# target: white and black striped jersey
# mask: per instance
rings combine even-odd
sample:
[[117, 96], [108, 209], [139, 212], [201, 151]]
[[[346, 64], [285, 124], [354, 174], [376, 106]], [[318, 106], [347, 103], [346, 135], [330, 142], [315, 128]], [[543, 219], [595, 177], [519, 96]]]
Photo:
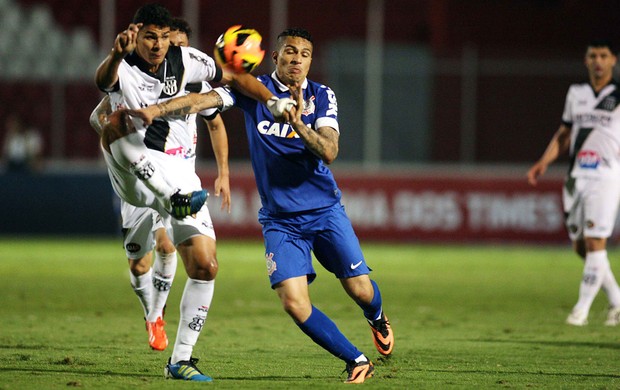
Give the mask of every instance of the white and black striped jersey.
[[[185, 95], [194, 83], [201, 83], [205, 81], [220, 81], [222, 74], [221, 68], [217, 67], [213, 59], [204, 53], [194, 48], [170, 46], [168, 53], [156, 73], [148, 72], [149, 65], [134, 52], [126, 56], [121, 63], [118, 70], [118, 81], [109, 92], [113, 112], [122, 107], [137, 109], [168, 100], [172, 98]], [[195, 154], [196, 133], [194, 128], [188, 129], [188, 117], [163, 117], [157, 119], [146, 129], [140, 119], [133, 118], [133, 122], [137, 130], [144, 133], [145, 143], [148, 148], [184, 158], [193, 158]]]
[[[611, 159], [619, 159], [612, 151], [620, 139], [620, 114], [617, 110], [620, 94], [618, 82], [613, 81], [602, 89], [599, 93], [596, 93], [589, 82], [572, 84], [569, 88], [566, 98], [564, 110], [562, 117], [562, 123], [571, 128], [570, 161], [569, 172], [571, 176], [596, 176], [613, 165]], [[594, 129], [602, 133], [594, 135]]]

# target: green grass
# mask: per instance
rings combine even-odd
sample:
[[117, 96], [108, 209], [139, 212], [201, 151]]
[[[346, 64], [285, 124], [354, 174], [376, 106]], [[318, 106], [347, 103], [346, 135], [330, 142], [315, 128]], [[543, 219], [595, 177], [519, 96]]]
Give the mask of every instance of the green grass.
[[[385, 308], [395, 330], [396, 346], [391, 359], [379, 359], [362, 315], [332, 276], [316, 266], [320, 274], [310, 290], [315, 304], [331, 317], [355, 345], [376, 360], [376, 376], [363, 385], [372, 388], [620, 388], [620, 329], [602, 326], [606, 312], [606, 299], [598, 296], [590, 316], [590, 325], [583, 328], [570, 327], [562, 323], [576, 299], [582, 265], [567, 245], [560, 247], [386, 245], [363, 244], [365, 254], [383, 293]], [[162, 353], [149, 351], [140, 306], [129, 285], [128, 269], [119, 240], [60, 240], [42, 239], [20, 240], [0, 239], [0, 389], [41, 388], [197, 388], [206, 384], [170, 382], [162, 378], [163, 367], [172, 349]], [[342, 386], [344, 364], [311, 342], [283, 312], [274, 292], [269, 288], [261, 244], [222, 240], [217, 248], [220, 267], [213, 304], [206, 325], [193, 355], [202, 359], [198, 366], [215, 378], [212, 386], [220, 388], [336, 388]], [[178, 323], [178, 304], [186, 275], [179, 269], [167, 309], [168, 334], [173, 341]], [[610, 254], [617, 275], [620, 251], [612, 250]]]

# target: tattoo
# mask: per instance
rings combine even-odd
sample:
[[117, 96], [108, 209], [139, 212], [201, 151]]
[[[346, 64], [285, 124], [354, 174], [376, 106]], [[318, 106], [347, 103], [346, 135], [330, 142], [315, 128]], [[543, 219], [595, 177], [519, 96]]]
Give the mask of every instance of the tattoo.
[[186, 96], [175, 98], [161, 103], [155, 104], [159, 112], [158, 116], [182, 116], [198, 112], [210, 108], [222, 108], [224, 104], [222, 97], [217, 93], [211, 90], [210, 92], [203, 94], [192, 93]]
[[192, 109], [190, 106], [176, 107], [178, 105], [171, 100], [163, 103], [156, 104], [160, 112], [160, 116], [183, 116], [191, 113]]
[[218, 94], [220, 93], [213, 92], [216, 96], [216, 108], [221, 109], [223, 108], [224, 103], [222, 97]]
[[338, 140], [339, 136], [338, 132], [331, 128], [321, 128], [317, 132], [305, 126], [296, 129], [296, 131], [308, 149], [318, 157], [322, 159], [327, 163], [329, 163], [335, 159], [338, 153]]

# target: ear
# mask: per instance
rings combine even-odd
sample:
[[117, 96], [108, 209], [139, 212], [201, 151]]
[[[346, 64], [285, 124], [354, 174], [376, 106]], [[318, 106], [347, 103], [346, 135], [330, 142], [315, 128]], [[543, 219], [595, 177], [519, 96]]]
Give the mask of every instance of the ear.
[[277, 65], [277, 61], [278, 53], [279, 52], [273, 51], [271, 56], [272, 58], [273, 63]]

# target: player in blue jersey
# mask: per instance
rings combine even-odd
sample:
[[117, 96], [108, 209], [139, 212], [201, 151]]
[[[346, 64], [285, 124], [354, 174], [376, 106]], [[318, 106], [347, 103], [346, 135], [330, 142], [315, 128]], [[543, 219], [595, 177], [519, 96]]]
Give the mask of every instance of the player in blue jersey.
[[[263, 75], [257, 78], [276, 96], [282, 99], [293, 96], [296, 102], [285, 115], [285, 123], [276, 121], [265, 106], [231, 89], [216, 89], [222, 98], [221, 110], [235, 105], [244, 111], [246, 126], [255, 178], [262, 203], [259, 218], [263, 230], [267, 271], [272, 287], [277, 293], [285, 310], [304, 333], [316, 343], [346, 363], [347, 383], [361, 383], [374, 373], [373, 362], [341, 333], [334, 322], [311, 303], [308, 286], [316, 277], [312, 262], [312, 252], [321, 265], [337, 277], [348, 294], [361, 308], [372, 332], [375, 346], [382, 356], [390, 355], [394, 345], [394, 336], [389, 322], [382, 308], [382, 299], [378, 286], [369, 276], [370, 270], [363, 256], [358, 239], [341, 203], [341, 193], [328, 166], [338, 155], [339, 128], [336, 96], [330, 88], [306, 78], [312, 61], [313, 43], [311, 35], [304, 29], [287, 29], [278, 36], [276, 49], [271, 56], [277, 70], [271, 74]], [[192, 96], [131, 112], [148, 122], [162, 111], [169, 112], [192, 106], [192, 111], [207, 108], [197, 97]]]

